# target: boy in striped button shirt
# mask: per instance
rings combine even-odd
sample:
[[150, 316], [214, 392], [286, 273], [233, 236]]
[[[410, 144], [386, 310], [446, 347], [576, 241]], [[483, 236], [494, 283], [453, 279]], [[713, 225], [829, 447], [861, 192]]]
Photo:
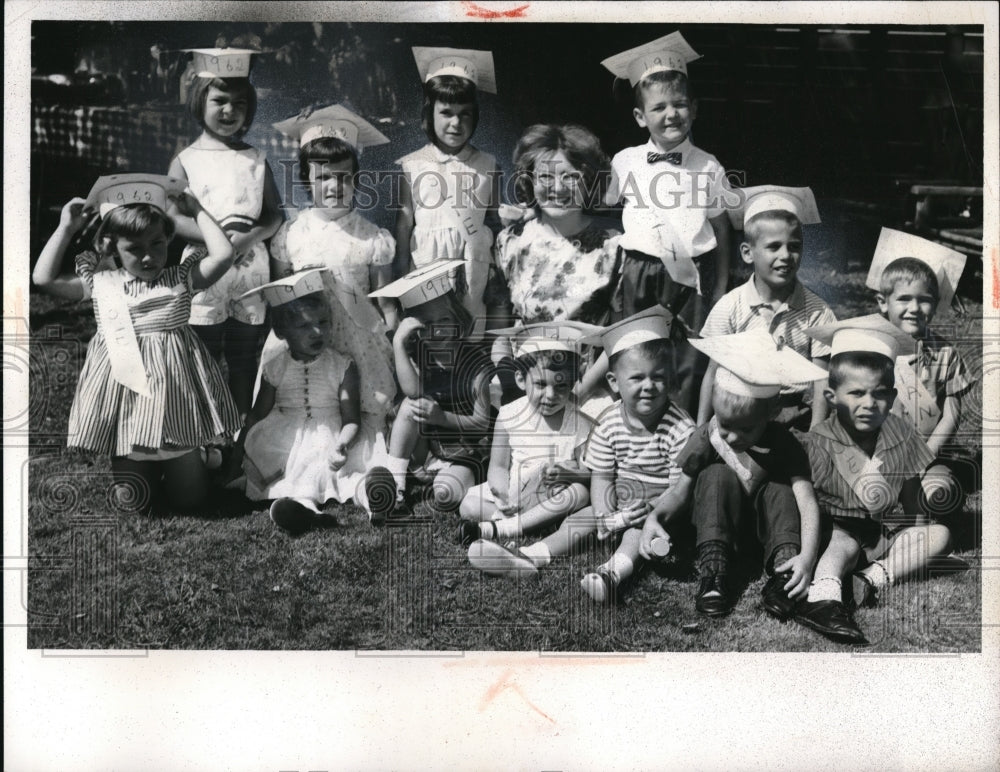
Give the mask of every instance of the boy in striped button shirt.
[[[730, 211], [734, 226], [744, 231], [740, 251], [743, 261], [753, 266], [753, 274], [747, 282], [723, 296], [710, 312], [701, 332], [702, 337], [734, 334], [758, 328], [767, 330], [777, 343], [788, 347], [826, 370], [829, 357], [829, 347], [807, 335], [809, 328], [834, 322], [836, 318], [826, 303], [799, 282], [797, 276], [803, 253], [803, 225], [818, 224], [820, 220], [814, 196], [810, 188], [793, 188], [768, 185], [742, 189], [743, 206]], [[776, 423], [806, 431], [827, 416], [821, 381], [814, 387], [808, 384], [786, 385], [779, 395], [779, 412]], [[716, 364], [711, 362], [702, 384], [698, 413], [699, 426], [712, 418], [712, 397]]]
[[896, 396], [894, 372], [896, 357], [914, 349], [914, 339], [879, 315], [872, 315], [810, 329], [809, 334], [832, 347], [829, 382], [824, 394], [833, 414], [810, 431], [807, 445], [815, 489], [823, 520], [823, 547], [806, 600], [796, 609], [796, 620], [834, 640], [863, 644], [866, 638], [843, 603], [842, 581], [851, 576], [854, 605], [871, 605], [882, 590], [895, 583], [926, 571], [930, 560], [949, 552], [950, 531], [933, 520], [948, 514], [960, 499], [952, 479], [933, 470], [934, 455], [909, 422], [890, 413]]
[[[557, 532], [537, 543], [512, 552], [490, 542], [475, 542], [469, 553], [470, 562], [485, 573], [501, 575], [532, 574], [556, 557], [569, 554], [586, 538], [596, 534], [602, 540], [622, 531], [621, 542], [611, 559], [583, 578], [580, 586], [595, 602], [609, 602], [617, 586], [631, 576], [640, 556], [641, 529], [648, 514], [655, 514], [681, 475], [675, 460], [696, 427], [688, 414], [671, 402], [668, 395], [671, 313], [658, 306], [603, 329], [599, 339], [609, 357], [608, 384], [622, 398], [603, 412], [589, 439], [585, 462], [591, 471], [591, 506], [567, 518]], [[597, 336], [580, 340], [584, 343], [597, 343]]]

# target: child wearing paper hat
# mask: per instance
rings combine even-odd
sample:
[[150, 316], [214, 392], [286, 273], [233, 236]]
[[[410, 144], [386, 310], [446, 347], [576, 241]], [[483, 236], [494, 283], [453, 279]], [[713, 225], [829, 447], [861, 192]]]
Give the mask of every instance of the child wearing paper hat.
[[[299, 141], [299, 178], [310, 191], [313, 205], [296, 213], [294, 219], [283, 224], [270, 243], [275, 278], [311, 268], [324, 268], [323, 279], [331, 308], [333, 332], [338, 348], [353, 358], [365, 387], [362, 393], [362, 411], [383, 424], [397, 394], [389, 329], [397, 326], [396, 303], [392, 298], [379, 298], [377, 307], [368, 294], [390, 283], [395, 241], [388, 231], [373, 224], [355, 208], [354, 196], [360, 156], [365, 148], [386, 144], [388, 140], [370, 123], [338, 103], [276, 123], [274, 128]], [[275, 346], [270, 338], [261, 357], [266, 360]]]
[[897, 397], [892, 411], [911, 422], [936, 455], [954, 440], [960, 422], [962, 400], [975, 383], [958, 349], [931, 329], [930, 324], [939, 308], [949, 308], [966, 262], [966, 256], [947, 247], [911, 234], [882, 228], [866, 282], [868, 287], [875, 290], [880, 312], [893, 324], [911, 335], [916, 342], [916, 352], [897, 359], [896, 376]]
[[436, 507], [449, 511], [459, 507], [469, 488], [484, 481], [495, 411], [490, 407], [488, 385], [493, 373], [488, 341], [471, 337], [473, 320], [454, 293], [454, 276], [464, 263], [460, 260], [441, 260], [420, 268], [372, 293], [372, 297], [396, 297], [405, 315], [392, 339], [397, 377], [405, 396], [392, 427], [387, 458], [369, 473], [365, 485], [367, 501], [375, 525], [388, 517], [404, 513], [410, 466], [434, 474], [432, 488]]
[[492, 52], [465, 49], [414, 47], [413, 52], [423, 89], [422, 125], [430, 143], [398, 160], [404, 174], [400, 190], [400, 204], [396, 224], [397, 248], [395, 275], [399, 276], [438, 259], [464, 259], [467, 292], [462, 301], [474, 318], [479, 319], [486, 313], [483, 299], [491, 256], [494, 233], [498, 230], [499, 170], [494, 156], [477, 149], [470, 142], [479, 120], [478, 94], [480, 90], [497, 93]]
[[[611, 206], [622, 201], [624, 234], [619, 243], [624, 251], [613, 302], [613, 319], [623, 319], [658, 303], [680, 316], [691, 330], [700, 328], [706, 312], [726, 290], [729, 271], [730, 225], [724, 211], [730, 194], [724, 168], [715, 157], [692, 144], [690, 133], [697, 111], [687, 65], [700, 57], [678, 31], [603, 60], [602, 64], [618, 78], [627, 79], [634, 88], [633, 118], [650, 134], [646, 144], [623, 149], [612, 158], [612, 180], [606, 200]], [[697, 352], [686, 346], [680, 346], [674, 363], [679, 405], [693, 412], [697, 404], [699, 374]]]
[[[811, 189], [766, 185], [733, 191], [742, 197], [742, 204], [731, 209], [729, 213], [735, 228], [744, 232], [740, 252], [744, 261], [753, 266], [753, 273], [746, 283], [726, 294], [709, 313], [700, 334], [706, 338], [756, 329], [767, 330], [775, 340], [818, 366], [826, 368], [829, 356], [829, 348], [807, 334], [810, 327], [836, 322], [835, 317], [828, 304], [800, 283], [797, 277], [803, 251], [803, 226], [821, 222]], [[784, 384], [779, 397], [781, 410], [775, 420], [781, 424], [803, 430], [823, 419], [827, 411], [822, 382]], [[709, 364], [702, 386], [698, 414], [699, 425], [707, 422], [712, 414], [715, 362]]]
[[638, 559], [642, 524], [650, 512], [656, 512], [681, 475], [675, 459], [696, 427], [688, 415], [668, 399], [671, 315], [665, 309], [655, 307], [584, 338], [580, 342], [600, 342], [609, 358], [608, 384], [622, 398], [602, 414], [589, 439], [584, 461], [591, 472], [590, 496], [591, 506], [566, 518], [557, 532], [514, 553], [494, 544], [480, 541], [478, 553], [470, 549], [470, 561], [483, 572], [511, 576], [530, 574], [549, 564], [554, 556], [566, 555], [577, 549], [583, 538], [596, 533], [602, 541], [621, 531], [621, 541], [612, 558], [584, 577], [580, 586], [596, 603], [610, 602], [618, 587], [632, 575]]
[[308, 270], [268, 283], [247, 293], [263, 299], [271, 309], [274, 331], [283, 344], [282, 351], [262, 362], [260, 386], [234, 453], [230, 474], [234, 476], [241, 461], [246, 475], [246, 496], [252, 500], [274, 500], [269, 509], [273, 521], [288, 532], [299, 533], [321, 521], [317, 513], [328, 500], [344, 503], [353, 499], [371, 458], [385, 449], [381, 427], [362, 420], [360, 395], [364, 387], [354, 361], [331, 346], [332, 318], [321, 270]]
[[[242, 415], [249, 410], [265, 313], [263, 300], [239, 302], [243, 293], [270, 281], [269, 255], [264, 242], [272, 237], [282, 221], [279, 196], [265, 153], [244, 143], [242, 138], [253, 120], [257, 103], [255, 90], [249, 79], [252, 58], [257, 52], [246, 49], [227, 48], [223, 49], [188, 49], [193, 53], [192, 66], [193, 79], [188, 96], [188, 109], [203, 131], [198, 138], [171, 161], [169, 174], [187, 181], [193, 192], [224, 228], [237, 253], [234, 266], [215, 286], [193, 298], [190, 323], [216, 358], [226, 356], [230, 388]], [[187, 249], [200, 252], [203, 238], [195, 222], [185, 218], [178, 219], [178, 232], [193, 244]]]
[[589, 504], [589, 471], [581, 464], [582, 452], [593, 423], [577, 406], [572, 394], [580, 369], [579, 339], [600, 329], [596, 326], [572, 322], [550, 322], [488, 331], [493, 334], [509, 337], [513, 346], [515, 379], [524, 396], [500, 407], [495, 425], [486, 483], [470, 489], [460, 507], [459, 541], [466, 547], [479, 538], [504, 541], [552, 524]]
[[773, 422], [781, 387], [826, 378], [826, 372], [789, 348], [777, 345], [766, 331], [758, 329], [735, 334], [694, 340], [690, 343], [715, 361], [714, 415], [709, 422], [698, 427], [676, 459], [682, 473], [657, 515], [646, 518], [639, 553], [652, 558], [656, 539], [670, 539], [664, 526], [690, 509], [696, 532], [697, 560], [701, 580], [695, 603], [697, 611], [710, 616], [724, 616], [733, 608], [730, 565], [734, 550], [749, 518], [757, 523], [754, 529], [764, 549], [764, 567], [768, 578], [762, 590], [762, 607], [780, 620], [791, 617], [797, 599], [806, 595], [819, 550], [819, 509], [812, 486], [809, 460], [798, 440], [787, 428]]
[[[123, 174], [98, 178], [87, 199], [74, 198], [63, 207], [60, 224], [47, 243], [32, 273], [37, 287], [70, 300], [92, 298], [98, 329], [89, 346], [70, 412], [67, 445], [110, 456], [117, 506], [146, 512], [163, 494], [171, 507], [185, 509], [198, 507], [207, 495], [208, 476], [199, 448], [239, 429], [239, 416], [216, 362], [187, 324], [192, 295], [216, 282], [233, 263], [233, 250], [222, 229], [194, 197], [185, 191], [184, 181], [159, 175]], [[194, 219], [204, 235], [207, 253], [200, 261], [189, 255], [177, 265], [167, 266], [167, 246], [175, 231], [175, 224], [165, 210], [170, 200], [180, 215]], [[60, 273], [63, 257], [84, 222], [86, 209], [99, 210], [102, 220], [92, 250], [76, 255], [76, 273]]]
[[[959, 491], [945, 470], [934, 464], [934, 455], [908, 422], [890, 413], [896, 394], [894, 375], [896, 357], [915, 350], [914, 338], [877, 314], [811, 328], [808, 333], [830, 347], [832, 354], [825, 396], [833, 413], [810, 432], [807, 446], [815, 491], [820, 504], [824, 545], [807, 598], [796, 608], [797, 621], [835, 640], [858, 643], [866, 639], [844, 603], [843, 581], [851, 576], [853, 603], [857, 606], [873, 604], [892, 584], [925, 571], [929, 560], [947, 553], [950, 541], [949, 528], [934, 521], [949, 514], [960, 502]], [[897, 503], [902, 505], [902, 515], [895, 512]]]

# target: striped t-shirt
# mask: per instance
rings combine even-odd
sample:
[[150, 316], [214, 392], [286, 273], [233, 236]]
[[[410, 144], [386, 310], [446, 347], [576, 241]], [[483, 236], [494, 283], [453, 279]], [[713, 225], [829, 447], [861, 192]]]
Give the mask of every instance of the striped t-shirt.
[[603, 413], [589, 440], [585, 463], [594, 472], [614, 473], [619, 503], [638, 500], [650, 501], [678, 482], [682, 470], [676, 463], [678, 455], [695, 429], [695, 423], [685, 411], [671, 403], [654, 432], [634, 429], [626, 422], [622, 402], [617, 402]]

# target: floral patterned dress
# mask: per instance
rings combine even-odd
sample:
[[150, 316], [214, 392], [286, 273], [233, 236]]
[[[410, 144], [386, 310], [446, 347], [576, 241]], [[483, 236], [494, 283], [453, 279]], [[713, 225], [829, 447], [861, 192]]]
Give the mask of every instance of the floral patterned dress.
[[567, 238], [538, 217], [513, 224], [498, 234], [496, 248], [496, 264], [506, 281], [515, 316], [525, 323], [572, 320], [596, 324], [604, 323], [609, 306], [608, 286], [612, 276], [620, 232], [600, 225], [594, 222], [573, 238]]

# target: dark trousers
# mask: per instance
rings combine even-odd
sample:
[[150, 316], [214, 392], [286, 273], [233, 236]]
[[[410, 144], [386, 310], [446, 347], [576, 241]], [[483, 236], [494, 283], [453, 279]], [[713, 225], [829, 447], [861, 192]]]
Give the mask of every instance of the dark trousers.
[[721, 541], [733, 547], [749, 524], [748, 518], [755, 517], [757, 539], [764, 548], [765, 565], [769, 565], [778, 546], [790, 544], [800, 548], [800, 519], [797, 505], [790, 484], [766, 480], [751, 497], [746, 492], [735, 472], [721, 462], [708, 466], [699, 473], [695, 485], [693, 507], [693, 520], [696, 530], [696, 540], [698, 545], [711, 541]]

